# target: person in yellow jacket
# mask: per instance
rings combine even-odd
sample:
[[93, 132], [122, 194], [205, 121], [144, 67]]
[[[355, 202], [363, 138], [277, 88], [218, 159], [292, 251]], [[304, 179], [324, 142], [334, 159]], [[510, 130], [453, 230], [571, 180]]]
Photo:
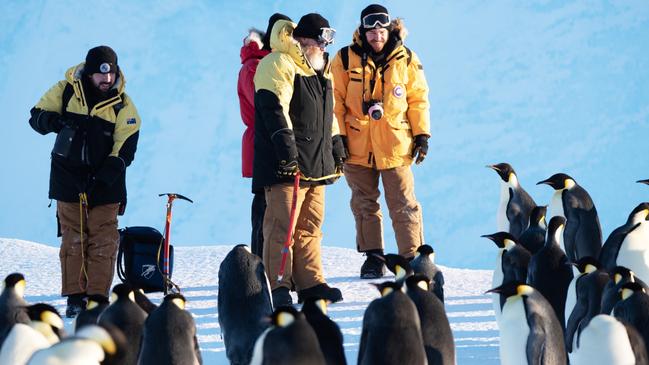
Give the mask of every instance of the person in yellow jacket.
[[[335, 302], [342, 300], [342, 292], [337, 288], [329, 287], [325, 280], [322, 267], [320, 246], [323, 235], [321, 229], [324, 220], [325, 186], [334, 182], [340, 174], [345, 157], [344, 145], [333, 113], [334, 103], [331, 78], [325, 47], [333, 42], [335, 31], [320, 14], [312, 13], [303, 16], [297, 24], [284, 20], [278, 20], [273, 27], [270, 37], [272, 52], [260, 61], [254, 78], [255, 88], [255, 132], [252, 188], [263, 188], [267, 204], [263, 224], [263, 261], [269, 278], [274, 306], [292, 305], [291, 288], [297, 289], [299, 303], [311, 296]], [[285, 241], [292, 223], [295, 228], [291, 237], [292, 245], [287, 249], [284, 275], [279, 276]], [[293, 198], [294, 179], [299, 174], [300, 181], [296, 196], [294, 221], [290, 222]]]
[[141, 121], [134, 104], [125, 91], [125, 78], [118, 65], [116, 52], [108, 46], [99, 46], [89, 50], [84, 62], [67, 70], [64, 80], [58, 82], [48, 90], [31, 110], [30, 126], [40, 134], [56, 133], [57, 137], [51, 155], [49, 198], [57, 201], [57, 216], [62, 239], [59, 253], [62, 273], [62, 295], [67, 297], [66, 317], [73, 317], [83, 309], [86, 297], [92, 295], [107, 296], [112, 283], [119, 240], [117, 216], [123, 214], [126, 203], [125, 170], [133, 161], [136, 150]]
[[421, 163], [426, 156], [430, 131], [428, 88], [422, 65], [416, 54], [403, 45], [406, 30], [400, 18], [392, 21], [386, 7], [374, 4], [366, 7], [361, 13], [361, 24], [354, 34], [352, 44], [341, 49], [332, 62], [332, 72], [334, 79], [335, 112], [349, 155], [344, 166], [344, 174], [352, 192], [351, 205], [356, 224], [356, 241], [358, 251], [366, 254], [367, 258], [361, 268], [361, 278], [379, 278], [384, 274], [385, 268], [382, 258], [383, 250], [382, 215], [378, 201], [379, 195], [379, 177], [383, 183], [387, 203], [400, 255], [411, 258], [423, 241], [422, 209], [415, 196], [413, 175], [411, 169], [412, 162]]

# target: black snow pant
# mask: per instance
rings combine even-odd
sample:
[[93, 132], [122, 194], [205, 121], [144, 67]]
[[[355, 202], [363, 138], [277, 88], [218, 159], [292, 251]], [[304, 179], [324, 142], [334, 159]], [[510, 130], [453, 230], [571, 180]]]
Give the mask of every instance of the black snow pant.
[[252, 232], [251, 237], [251, 250], [253, 254], [255, 254], [261, 258], [263, 258], [263, 224], [266, 207], [265, 193], [263, 191], [254, 193], [254, 197], [252, 202], [251, 213]]

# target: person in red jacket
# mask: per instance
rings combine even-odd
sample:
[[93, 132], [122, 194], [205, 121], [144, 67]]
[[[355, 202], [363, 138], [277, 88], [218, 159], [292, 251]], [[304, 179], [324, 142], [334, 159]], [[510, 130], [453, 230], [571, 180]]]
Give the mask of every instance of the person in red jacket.
[[[253, 172], [254, 140], [254, 133], [255, 116], [254, 101], [255, 89], [253, 81], [259, 61], [265, 56], [271, 52], [270, 37], [273, 26], [277, 20], [292, 20], [288, 17], [279, 13], [275, 13], [269, 19], [266, 34], [253, 28], [249, 31], [249, 35], [244, 39], [240, 54], [242, 64], [238, 79], [238, 93], [242, 120], [246, 127], [242, 140], [242, 174], [244, 178], [252, 178]], [[262, 258], [263, 244], [263, 222], [266, 206], [264, 189], [253, 189], [254, 196], [251, 209], [252, 232], [251, 237], [251, 251]]]

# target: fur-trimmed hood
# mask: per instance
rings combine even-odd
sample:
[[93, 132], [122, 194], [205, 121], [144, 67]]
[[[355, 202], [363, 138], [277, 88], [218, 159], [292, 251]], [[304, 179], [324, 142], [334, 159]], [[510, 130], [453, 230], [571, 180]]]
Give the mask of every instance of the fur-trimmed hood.
[[244, 64], [248, 60], [252, 58], [256, 59], [260, 59], [267, 55], [269, 51], [263, 49], [263, 44], [262, 40], [264, 37], [264, 32], [254, 28], [251, 28], [248, 35], [244, 38], [242, 47], [240, 53], [241, 63]]

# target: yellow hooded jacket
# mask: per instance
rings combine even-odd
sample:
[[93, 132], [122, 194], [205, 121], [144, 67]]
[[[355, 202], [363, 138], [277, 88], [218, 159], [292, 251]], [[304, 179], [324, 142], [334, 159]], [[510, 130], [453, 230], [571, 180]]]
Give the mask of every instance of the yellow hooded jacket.
[[321, 74], [312, 68], [302, 51], [298, 42], [291, 36], [296, 24], [289, 21], [281, 20], [274, 24], [270, 38], [272, 52], [260, 61], [254, 78], [255, 88], [255, 155], [253, 163], [253, 191], [257, 188], [273, 185], [285, 181], [275, 175], [278, 164], [282, 161], [296, 160], [303, 177], [318, 184], [327, 184], [334, 181], [325, 177], [333, 175], [335, 171], [334, 157], [344, 156], [344, 150], [333, 111], [334, 103], [332, 81], [327, 65]]
[[[428, 93], [428, 87], [420, 60], [415, 53], [410, 51], [402, 44], [398, 44], [386, 57], [384, 65], [375, 65], [371, 57], [367, 56], [367, 65], [362, 69], [362, 41], [358, 28], [354, 34], [352, 45], [339, 51], [332, 63], [332, 72], [334, 79], [335, 112], [342, 135], [347, 135], [349, 154], [348, 163], [369, 167], [375, 167], [380, 170], [410, 165], [412, 161], [413, 136], [422, 135], [430, 136], [430, 123]], [[371, 99], [383, 101], [384, 115], [380, 120], [373, 120], [363, 112], [363, 100], [368, 101]], [[401, 39], [405, 38], [405, 27], [400, 19], [395, 19], [390, 37], [400, 35]], [[348, 51], [348, 68], [344, 67], [340, 52]], [[370, 82], [374, 76], [374, 89], [370, 91]]]
[[[88, 197], [91, 206], [112, 203], [126, 203], [125, 170], [133, 160], [137, 145], [141, 120], [132, 101], [125, 92], [125, 78], [120, 69], [115, 82], [107, 97], [89, 109], [88, 102], [82, 82], [84, 63], [67, 69], [64, 80], [58, 82], [45, 93], [31, 111], [30, 125], [40, 134], [59, 133], [62, 119], [73, 125], [76, 131], [71, 142], [70, 153], [66, 158], [53, 153], [50, 180], [49, 198], [69, 202], [79, 202], [79, 192], [91, 190]], [[66, 105], [63, 105], [65, 92], [71, 88], [72, 92]], [[98, 185], [92, 180], [98, 180]]]

